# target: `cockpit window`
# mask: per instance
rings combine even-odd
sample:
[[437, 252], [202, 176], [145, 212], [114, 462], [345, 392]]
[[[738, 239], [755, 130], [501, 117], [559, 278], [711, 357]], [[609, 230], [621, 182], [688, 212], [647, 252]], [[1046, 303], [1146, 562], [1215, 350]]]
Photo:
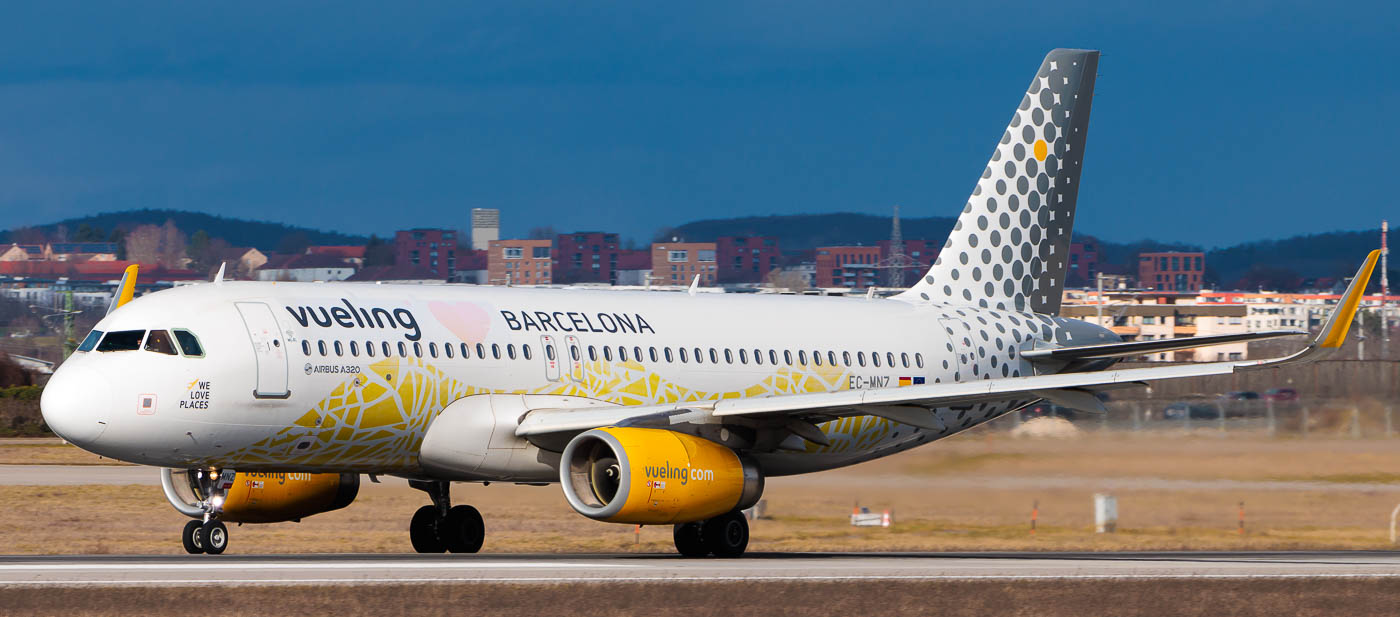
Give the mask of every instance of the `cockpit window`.
[[145, 335], [145, 330], [132, 330], [128, 331], [122, 331], [108, 332], [95, 349], [99, 352], [128, 351], [138, 350]]
[[91, 330], [77, 349], [77, 351], [85, 352], [92, 351], [93, 348], [96, 347], [103, 334], [103, 332], [96, 330]]
[[170, 334], [164, 330], [151, 330], [145, 341], [144, 350], [168, 355], [177, 355]]
[[196, 335], [187, 330], [181, 329], [174, 329], [173, 334], [183, 354], [188, 357], [204, 357], [204, 352], [200, 343]]

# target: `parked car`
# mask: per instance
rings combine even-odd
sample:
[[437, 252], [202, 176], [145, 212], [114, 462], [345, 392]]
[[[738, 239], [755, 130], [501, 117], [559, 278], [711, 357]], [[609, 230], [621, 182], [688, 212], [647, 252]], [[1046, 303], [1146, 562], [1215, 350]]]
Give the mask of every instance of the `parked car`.
[[1192, 419], [1218, 419], [1220, 415], [1220, 408], [1213, 404], [1194, 402], [1179, 401], [1167, 405], [1162, 412], [1163, 420], [1182, 420], [1188, 417]]
[[1250, 391], [1232, 391], [1221, 394], [1220, 398], [1224, 400], [1235, 401], [1258, 400], [1262, 397], [1256, 392]]
[[1264, 399], [1276, 401], [1296, 401], [1299, 397], [1297, 391], [1292, 388], [1273, 388], [1266, 391], [1263, 396]]

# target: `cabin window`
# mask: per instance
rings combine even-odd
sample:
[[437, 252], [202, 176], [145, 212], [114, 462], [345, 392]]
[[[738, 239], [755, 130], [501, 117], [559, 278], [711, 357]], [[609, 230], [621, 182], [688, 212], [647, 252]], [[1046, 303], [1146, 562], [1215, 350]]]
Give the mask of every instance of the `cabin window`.
[[437, 347], [435, 342], [430, 342], [428, 346], [429, 354], [432, 358], [437, 358]]
[[624, 345], [617, 348], [617, 353], [619, 361], [624, 362], [628, 362], [628, 355], [627, 350]]
[[799, 365], [804, 365], [804, 366], [808, 363], [805, 351], [799, 350], [798, 355], [798, 361]]
[[849, 367], [852, 365], [851, 356], [849, 351], [842, 351], [842, 362], [844, 366]]
[[704, 356], [703, 352], [701, 348], [694, 348], [693, 353], [694, 361], [698, 364], [704, 364]]
[[727, 348], [723, 351], [726, 364], [733, 364], [734, 360], [732, 350]]
[[303, 340], [301, 345], [304, 356], [311, 356], [311, 349], [310, 342], [306, 340]]
[[674, 356], [671, 347], [664, 347], [663, 351], [666, 362], [670, 363], [674, 363]]
[[768, 352], [770, 364], [774, 365], [778, 365], [778, 359], [776, 351], [771, 348]]
[[554, 347], [551, 345], [544, 345], [546, 360], [552, 361], [556, 360], [556, 353]]
[[317, 340], [317, 350], [319, 355], [323, 357], [328, 356], [328, 351], [327, 346], [324, 340]]
[[605, 346], [602, 349], [604, 360], [611, 362], [613, 358], [611, 347]]
[[827, 364], [834, 367], [838, 365], [837, 357], [834, 351], [827, 351], [826, 354], [827, 360]]
[[460, 355], [462, 359], [466, 359], [470, 357], [469, 351], [470, 347], [464, 342], [460, 344]]
[[445, 343], [443, 346], [443, 351], [445, 355], [448, 359], [454, 358], [454, 346], [450, 343]]
[[896, 367], [895, 361], [894, 354], [891, 352], [886, 352], [886, 358], [888, 367]]
[[350, 341], [349, 346], [351, 356], [358, 357], [359, 355], [359, 346], [357, 341]]
[[475, 347], [477, 357], [482, 359], [486, 359], [485, 346], [481, 343], [477, 343]]
[[521, 349], [524, 359], [528, 360], [532, 359], [532, 353], [530, 345], [526, 344], [522, 344]]
[[501, 350], [499, 344], [492, 344], [491, 349], [493, 358], [498, 360], [501, 359]]
[[86, 352], [90, 351], [95, 348], [104, 333], [97, 330], [91, 330], [77, 349], [77, 351]]
[[754, 349], [753, 354], [754, 361], [756, 364], [763, 365], [763, 354], [761, 350]]
[[822, 353], [819, 351], [814, 351], [812, 354], [812, 358], [815, 365], [820, 366], [823, 364], [822, 359]]
[[910, 368], [909, 357], [906, 351], [900, 354], [902, 366], [905, 368]]
[[924, 366], [924, 362], [921, 353], [916, 353], [915, 356], [916, 366], [922, 369]]
[[406, 343], [400, 341], [397, 345], [398, 356], [403, 357], [408, 357], [407, 348], [408, 350]]
[[712, 364], [719, 364], [719, 357], [715, 348], [709, 348], [709, 357]]
[[415, 357], [419, 358], [423, 358], [423, 352], [421, 343], [417, 342], [413, 342], [413, 348]]
[[792, 354], [790, 350], [784, 350], [783, 355], [785, 364], [792, 366], [793, 362]]
[[686, 348], [681, 347], [677, 350], [681, 363], [689, 363], [689, 358], [688, 353]]
[[343, 344], [339, 341], [333, 341], [333, 348], [336, 356], [344, 356]]
[[649, 356], [650, 360], [654, 363], [659, 362], [658, 352], [655, 347], [649, 347]]
[[570, 354], [571, 358], [575, 363], [581, 360], [579, 349], [576, 345], [570, 345]]
[[741, 364], [748, 364], [748, 355], [746, 350], [741, 348], [738, 353]]
[[598, 357], [596, 348], [591, 344], [588, 348], [588, 355], [589, 361], [597, 361]]
[[151, 330], [147, 336], [144, 348], [146, 351], [150, 351], [166, 355], [177, 355], [173, 342], [168, 332], [164, 330]]
[[[172, 329], [172, 332], [178, 345], [184, 356], [189, 357], [202, 357], [205, 355], [201, 345], [196, 336], [187, 329]], [[309, 356], [309, 345], [304, 348]]]
[[126, 351], [138, 350], [146, 333], [142, 330], [133, 330], [129, 331], [117, 331], [107, 333], [97, 347], [97, 352]]
[[879, 352], [872, 352], [871, 357], [872, 362], [875, 367], [880, 367], [881, 365], [880, 360], [880, 356]]
[[639, 362], [643, 362], [643, 352], [639, 346], [634, 346], [633, 350], [633, 357], [635, 361]]
[[385, 358], [392, 357], [392, 351], [390, 346], [388, 342], [381, 342], [381, 348], [382, 354]]
[[857, 361], [860, 367], [866, 366], [865, 356], [864, 352], [857, 352]]
[[371, 341], [366, 341], [365, 346], [364, 344], [366, 355], [370, 357], [374, 357], [376, 355], [375, 350], [375, 344]]
[[[516, 359], [516, 353], [515, 348], [513, 344], [507, 344], [506, 349], [508, 359], [512, 360]], [[590, 352], [592, 349], [590, 346]]]

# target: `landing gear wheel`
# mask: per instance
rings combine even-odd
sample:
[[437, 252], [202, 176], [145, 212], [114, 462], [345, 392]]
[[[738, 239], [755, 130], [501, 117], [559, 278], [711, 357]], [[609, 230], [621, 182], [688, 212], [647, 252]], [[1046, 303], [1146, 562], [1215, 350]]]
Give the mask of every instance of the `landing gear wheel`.
[[702, 533], [703, 527], [699, 521], [675, 525], [673, 534], [675, 546], [680, 554], [685, 557], [698, 558], [707, 556], [710, 551], [704, 540]]
[[446, 516], [438, 525], [438, 536], [442, 544], [450, 553], [477, 553], [481, 548], [484, 541], [484, 523], [482, 517], [476, 508], [466, 505], [460, 505], [450, 508]]
[[228, 532], [226, 526], [220, 521], [215, 519], [209, 521], [203, 525], [200, 534], [203, 541], [204, 551], [208, 554], [215, 555], [223, 553], [228, 544]]
[[740, 557], [745, 551], [749, 537], [749, 532], [746, 518], [741, 512], [733, 511], [729, 513], [704, 521], [703, 536], [704, 540], [709, 549], [716, 557], [727, 558]]
[[446, 547], [439, 538], [438, 531], [439, 523], [438, 510], [435, 506], [425, 505], [417, 510], [410, 521], [410, 540], [415, 551], [419, 553], [443, 553]]
[[182, 532], [182, 543], [188, 554], [200, 554], [205, 553], [202, 529], [204, 524], [198, 520], [190, 520], [185, 526]]

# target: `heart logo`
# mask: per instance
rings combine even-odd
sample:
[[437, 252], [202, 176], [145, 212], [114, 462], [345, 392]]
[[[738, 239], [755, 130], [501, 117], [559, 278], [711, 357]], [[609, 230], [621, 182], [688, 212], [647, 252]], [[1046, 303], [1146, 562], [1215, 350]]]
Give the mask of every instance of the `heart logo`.
[[487, 310], [477, 304], [466, 302], [452, 302], [434, 301], [429, 303], [428, 308], [438, 322], [464, 342], [469, 343], [476, 343], [485, 340], [491, 325], [490, 315]]

